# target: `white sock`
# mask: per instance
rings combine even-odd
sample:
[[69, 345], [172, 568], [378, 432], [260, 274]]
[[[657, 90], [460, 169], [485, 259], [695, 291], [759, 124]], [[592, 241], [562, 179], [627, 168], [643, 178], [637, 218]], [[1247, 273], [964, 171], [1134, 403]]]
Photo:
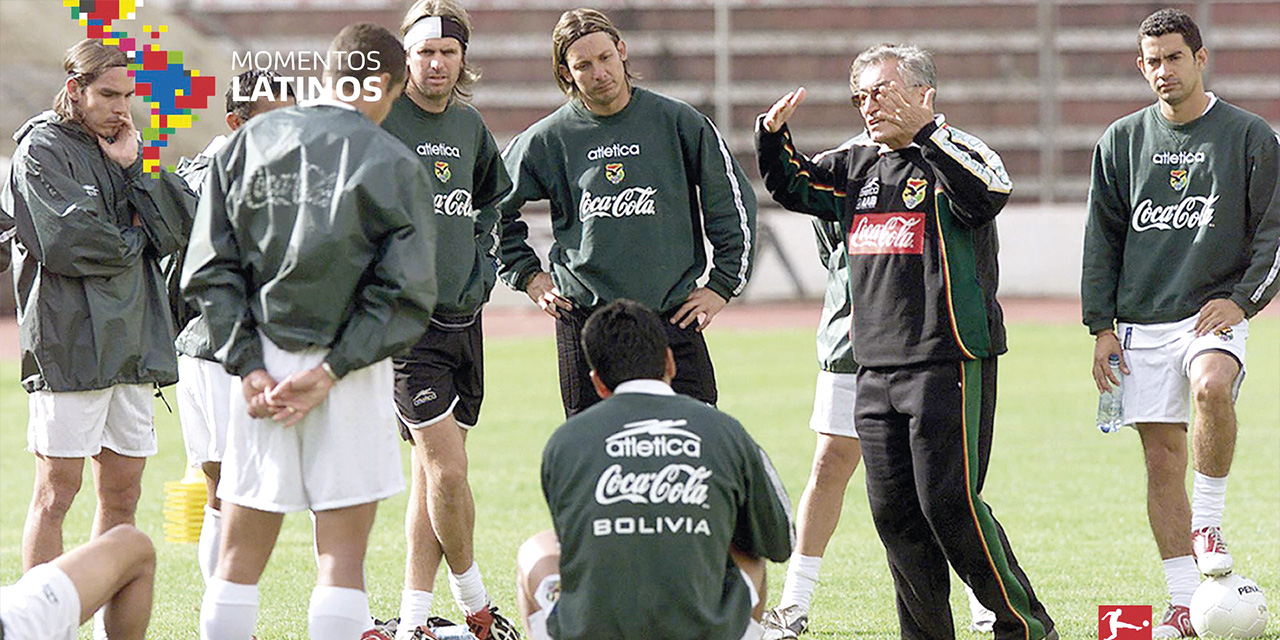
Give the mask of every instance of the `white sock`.
[[1194, 475], [1191, 505], [1192, 515], [1192, 531], [1206, 527], [1215, 526], [1220, 527], [1225, 503], [1225, 496], [1227, 484], [1227, 476], [1216, 478], [1208, 476], [1196, 471]]
[[331, 586], [318, 585], [314, 588], [311, 596], [308, 614], [309, 631], [311, 640], [355, 640], [370, 627], [371, 619], [369, 611], [367, 594], [363, 590]]
[[1192, 596], [1199, 583], [1199, 573], [1193, 556], [1188, 555], [1164, 560], [1163, 565], [1171, 603], [1178, 606], [1189, 607]]
[[402, 593], [402, 599], [399, 612], [399, 626], [397, 627], [396, 640], [409, 640], [416, 629], [425, 623], [430, 616], [433, 599], [433, 592], [405, 589]]
[[259, 599], [259, 591], [257, 585], [248, 585], [229, 582], [212, 576], [208, 580], [200, 614], [200, 636], [202, 640], [249, 640], [252, 636], [256, 623]]
[[96, 611], [93, 617], [93, 636], [94, 640], [108, 640], [108, 636], [105, 627], [105, 606]]
[[206, 584], [213, 575], [217, 565], [218, 556], [221, 537], [222, 526], [220, 510], [213, 508], [206, 504], [204, 508], [204, 516], [201, 529], [197, 553], [198, 563]]
[[784, 607], [794, 605], [799, 605], [807, 612], [810, 608], [812, 597], [818, 581], [822, 560], [822, 556], [807, 556], [796, 553], [791, 557], [788, 567], [783, 590], [778, 607]]
[[450, 588], [456, 601], [466, 614], [471, 614], [482, 610], [488, 606], [490, 601], [477, 564], [474, 560], [471, 567], [461, 574], [455, 574], [450, 570], [448, 578]]

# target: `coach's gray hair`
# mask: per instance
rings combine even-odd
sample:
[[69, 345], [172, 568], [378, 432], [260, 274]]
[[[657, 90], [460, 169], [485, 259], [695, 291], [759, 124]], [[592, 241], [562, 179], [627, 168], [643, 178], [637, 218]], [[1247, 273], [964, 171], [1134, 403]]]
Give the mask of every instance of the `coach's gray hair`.
[[937, 89], [937, 73], [932, 54], [928, 51], [914, 45], [894, 44], [880, 44], [865, 50], [856, 57], [851, 65], [850, 80], [850, 87], [856, 92], [858, 79], [864, 70], [871, 66], [887, 60], [896, 60], [898, 64], [898, 71], [908, 83], [928, 86]]

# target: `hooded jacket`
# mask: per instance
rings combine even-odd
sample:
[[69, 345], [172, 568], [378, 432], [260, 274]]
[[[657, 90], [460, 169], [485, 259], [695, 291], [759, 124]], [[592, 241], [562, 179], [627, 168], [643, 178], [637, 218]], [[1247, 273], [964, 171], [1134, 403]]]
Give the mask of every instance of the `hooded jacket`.
[[29, 392], [44, 390], [61, 392], [103, 389], [119, 384], [171, 384], [176, 381], [176, 357], [172, 346], [174, 336], [159, 259], [183, 248], [189, 234], [195, 199], [181, 179], [163, 172], [157, 177], [144, 176], [141, 157], [129, 168], [122, 168], [103, 153], [96, 139], [78, 125], [47, 111], [26, 122], [13, 137], [18, 143], [9, 179], [0, 193], [0, 208], [13, 218], [17, 232], [14, 260], [20, 336], [22, 385]]
[[241, 376], [265, 367], [260, 335], [288, 352], [328, 347], [325, 363], [339, 377], [405, 351], [425, 332], [436, 300], [434, 190], [418, 158], [402, 143], [350, 106], [319, 100], [308, 106], [288, 107], [257, 116], [243, 126], [214, 157], [202, 192], [182, 279], [184, 297], [207, 319], [218, 359], [230, 374]]

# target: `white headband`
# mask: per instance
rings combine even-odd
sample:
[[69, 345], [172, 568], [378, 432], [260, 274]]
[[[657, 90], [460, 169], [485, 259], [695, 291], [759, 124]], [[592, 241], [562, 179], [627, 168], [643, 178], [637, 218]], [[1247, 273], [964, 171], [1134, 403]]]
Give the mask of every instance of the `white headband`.
[[454, 19], [437, 16], [426, 16], [415, 22], [405, 35], [404, 44], [406, 50], [427, 39], [450, 37], [457, 39], [466, 50], [467, 40], [461, 24]]

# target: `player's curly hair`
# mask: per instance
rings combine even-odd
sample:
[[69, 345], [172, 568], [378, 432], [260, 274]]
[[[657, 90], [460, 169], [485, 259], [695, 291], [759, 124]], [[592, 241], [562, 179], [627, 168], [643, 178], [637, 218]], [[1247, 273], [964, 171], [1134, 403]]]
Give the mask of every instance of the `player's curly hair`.
[[613, 390], [617, 385], [630, 380], [643, 379], [662, 380], [666, 372], [668, 341], [661, 319], [653, 312], [640, 303], [626, 299], [618, 299], [600, 308], [589, 317], [583, 327], [581, 342], [588, 364], [608, 389]]
[[[607, 33], [616, 45], [622, 40], [619, 31], [604, 13], [585, 7], [563, 12], [553, 31], [552, 46], [552, 65], [553, 75], [561, 91], [572, 98], [580, 98], [578, 89], [571, 77], [567, 77], [567, 51], [572, 44], [582, 37], [599, 32]], [[633, 85], [638, 78], [631, 70], [629, 62], [624, 60], [623, 65], [627, 83]]]
[[937, 89], [937, 73], [932, 54], [928, 51], [914, 45], [898, 44], [879, 44], [871, 47], [859, 54], [851, 64], [850, 77], [850, 87], [856, 91], [858, 79], [866, 68], [887, 60], [896, 60], [899, 73], [910, 84], [926, 86]]
[[[105, 72], [114, 67], [128, 67], [128, 56], [117, 47], [103, 44], [99, 39], [84, 39], [69, 48], [64, 55], [63, 66], [68, 78], [73, 79], [82, 90], [86, 88]], [[52, 108], [62, 119], [72, 122], [79, 122], [81, 115], [64, 84], [52, 102]]]
[[[414, 24], [425, 17], [431, 16], [452, 19], [462, 26], [468, 40], [472, 39], [472, 23], [468, 12], [455, 0], [416, 0], [406, 12], [401, 24], [401, 33], [402, 39]], [[481, 78], [482, 72], [480, 68], [471, 64], [467, 57], [467, 47], [463, 46], [463, 64], [459, 77], [452, 90], [452, 98], [466, 100], [473, 96], [472, 88]]]
[[1158, 37], [1172, 33], [1180, 34], [1193, 53], [1197, 52], [1204, 46], [1199, 28], [1190, 15], [1179, 9], [1167, 8], [1156, 11], [1145, 19], [1139, 27], [1139, 44], [1144, 37]]

